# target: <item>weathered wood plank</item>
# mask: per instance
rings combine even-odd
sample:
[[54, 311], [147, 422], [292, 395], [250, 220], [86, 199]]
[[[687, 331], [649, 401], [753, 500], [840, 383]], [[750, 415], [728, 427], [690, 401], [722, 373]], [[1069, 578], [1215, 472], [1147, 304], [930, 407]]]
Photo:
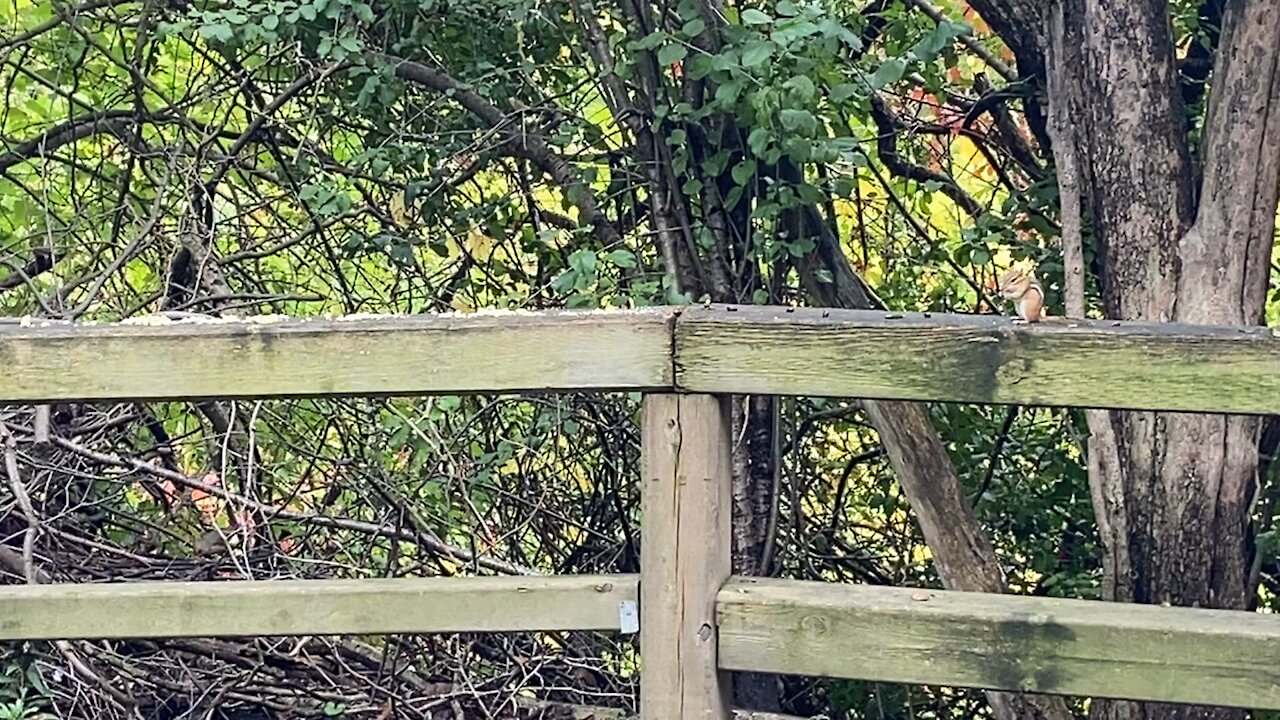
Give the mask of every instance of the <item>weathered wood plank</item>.
[[0, 323], [0, 364], [6, 369], [0, 402], [29, 402], [539, 391], [674, 390], [686, 392], [792, 394], [966, 402], [1256, 413], [1280, 412], [1280, 341], [1267, 330], [1100, 322], [1044, 323], [1018, 326], [996, 316], [890, 314], [847, 310], [712, 307], [684, 309], [676, 321], [674, 308], [600, 312], [548, 312], [332, 319], [277, 319], [215, 322], [179, 321], [153, 325], [72, 325], [60, 323]]
[[679, 391], [803, 395], [985, 403], [1252, 413], [1280, 413], [1280, 341], [1269, 330], [1103, 322], [1072, 322], [1019, 325], [998, 316], [898, 314], [847, 310], [709, 307], [688, 309], [680, 315], [676, 329], [676, 384]]
[[720, 400], [711, 396], [662, 394], [645, 397], [642, 426], [641, 627], [641, 671], [640, 716], [642, 720], [728, 720], [730, 684], [727, 674], [719, 672], [716, 655], [715, 604], [718, 591], [730, 574], [730, 434], [728, 415]]
[[139, 400], [344, 395], [367, 395], [574, 390], [622, 390], [669, 389], [671, 385], [671, 311], [659, 308], [634, 311], [590, 312], [484, 313], [457, 315], [213, 321], [184, 320], [155, 324], [74, 325], [54, 323], [0, 323], [0, 366], [4, 371], [0, 402]]
[[0, 640], [98, 638], [187, 637], [560, 630], [619, 630], [621, 601], [637, 601], [636, 575], [594, 576], [434, 578], [300, 581], [156, 582], [109, 584], [73, 584], [0, 587]]
[[1280, 709], [1280, 618], [1273, 615], [1085, 601], [808, 582], [733, 578], [719, 594], [720, 666], [730, 669], [1058, 694]]

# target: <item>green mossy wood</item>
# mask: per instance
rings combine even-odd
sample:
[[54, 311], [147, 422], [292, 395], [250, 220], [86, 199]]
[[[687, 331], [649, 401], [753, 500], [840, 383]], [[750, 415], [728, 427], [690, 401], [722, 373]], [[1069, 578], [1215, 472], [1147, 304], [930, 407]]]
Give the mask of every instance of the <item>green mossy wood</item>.
[[1234, 611], [1188, 609], [1094, 601], [733, 577], [719, 594], [720, 666], [727, 669], [1046, 693], [1280, 709], [1280, 622], [1274, 616]]

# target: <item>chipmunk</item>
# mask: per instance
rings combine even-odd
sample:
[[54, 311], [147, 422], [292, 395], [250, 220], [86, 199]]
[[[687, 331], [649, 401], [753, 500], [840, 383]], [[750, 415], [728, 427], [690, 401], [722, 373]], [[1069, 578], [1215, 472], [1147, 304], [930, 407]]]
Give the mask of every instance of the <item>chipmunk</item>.
[[1049, 315], [1044, 309], [1045, 296], [1042, 287], [1031, 270], [1024, 270], [1015, 267], [1009, 270], [1001, 277], [998, 288], [1000, 297], [1016, 301], [1019, 318], [1015, 323], [1034, 323]]

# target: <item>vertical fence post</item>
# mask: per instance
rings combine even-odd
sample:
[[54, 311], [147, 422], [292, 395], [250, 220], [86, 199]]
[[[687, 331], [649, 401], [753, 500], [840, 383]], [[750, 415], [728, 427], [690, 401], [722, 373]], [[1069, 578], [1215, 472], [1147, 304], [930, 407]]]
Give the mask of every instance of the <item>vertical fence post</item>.
[[642, 492], [640, 610], [641, 677], [640, 720], [727, 720], [730, 716], [728, 674], [718, 671], [715, 597], [730, 573], [731, 513], [730, 417], [720, 398], [710, 395], [646, 394], [642, 425]]

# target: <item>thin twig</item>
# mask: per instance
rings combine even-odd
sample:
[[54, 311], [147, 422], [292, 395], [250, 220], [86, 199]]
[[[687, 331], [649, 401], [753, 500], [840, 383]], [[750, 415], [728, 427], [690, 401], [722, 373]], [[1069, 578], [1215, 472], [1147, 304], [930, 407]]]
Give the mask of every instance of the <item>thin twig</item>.
[[[48, 575], [36, 567], [34, 560], [34, 543], [41, 531], [41, 522], [22, 479], [17, 459], [17, 443], [16, 438], [5, 423], [0, 422], [0, 440], [4, 447], [4, 468], [16, 501], [27, 522], [24, 537], [21, 566], [27, 583], [33, 586], [49, 579]], [[134, 704], [133, 699], [113, 686], [84, 662], [67, 640], [56, 640], [52, 643], [77, 674], [102, 688], [120, 705], [127, 706]]]
[[539, 571], [495, 558], [476, 554], [433, 537], [424, 536], [421, 532], [408, 532], [398, 528], [360, 521], [317, 514], [296, 512], [268, 505], [223, 488], [196, 480], [184, 474], [133, 459], [102, 453], [55, 435], [52, 439], [56, 446], [103, 464], [125, 468], [171, 481], [178, 485], [199, 490], [226, 500], [238, 502], [249, 508], [263, 513], [267, 520], [275, 517], [328, 527], [418, 543], [432, 551], [510, 575], [541, 575]]

